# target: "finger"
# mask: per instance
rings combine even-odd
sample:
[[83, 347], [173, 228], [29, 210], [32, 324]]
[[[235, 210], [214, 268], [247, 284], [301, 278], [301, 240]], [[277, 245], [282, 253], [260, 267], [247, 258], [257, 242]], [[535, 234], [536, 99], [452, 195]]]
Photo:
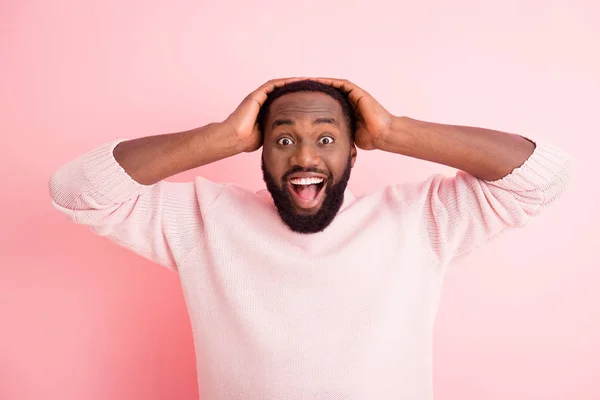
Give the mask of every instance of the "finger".
[[311, 77], [308, 79], [314, 80], [327, 85], [331, 86], [335, 86], [337, 82], [338, 87], [339, 86], [339, 82], [342, 79], [323, 77]]
[[308, 78], [315, 80], [319, 82], [336, 88], [340, 90], [345, 94], [346, 94], [351, 102], [356, 107], [360, 99], [365, 96], [369, 96], [368, 92], [365, 91], [355, 84], [345, 79], [330, 78], [322, 77], [317, 77], [315, 78]]
[[342, 90], [348, 92], [353, 89], [358, 87], [350, 81], [343, 79], [323, 77], [316, 77], [314, 78], [310, 78], [322, 83]]
[[307, 79], [308, 78], [302, 77], [292, 77], [290, 78], [283, 78], [271, 80], [259, 87], [256, 91], [251, 94], [251, 97], [258, 102], [260, 106], [264, 103], [268, 95], [277, 88], [282, 87], [290, 83]]
[[275, 89], [286, 85], [290, 83], [306, 79], [307, 78], [301, 77], [290, 77], [288, 78], [284, 78], [274, 79], [267, 82], [257, 89], [264, 92], [268, 94]]

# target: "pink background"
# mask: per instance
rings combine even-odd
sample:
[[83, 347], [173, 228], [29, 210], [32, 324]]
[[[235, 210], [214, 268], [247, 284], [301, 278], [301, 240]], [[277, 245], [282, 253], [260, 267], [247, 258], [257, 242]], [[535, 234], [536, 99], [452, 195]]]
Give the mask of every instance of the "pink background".
[[[0, 129], [2, 141], [0, 215], [0, 399], [195, 399], [197, 393], [191, 332], [177, 276], [70, 223], [50, 206], [47, 178], [60, 164], [106, 141], [188, 129], [225, 118], [248, 92], [272, 77], [318, 75], [348, 78], [369, 91], [394, 114], [438, 122], [474, 125], [520, 133], [565, 147], [576, 159], [575, 179], [565, 196], [526, 229], [508, 232], [454, 267], [448, 277], [436, 326], [434, 372], [436, 399], [600, 399], [600, 260], [598, 163], [600, 92], [600, 3], [594, 0], [528, 1], [496, 1], [492, 7], [478, 0], [413, 2], [348, 0], [285, 2], [260, 0], [250, 2], [148, 1], [4, 1], [0, 3]], [[350, 187], [359, 194], [388, 183], [423, 179], [432, 172], [454, 172], [448, 168], [391, 154], [360, 151]], [[179, 180], [202, 174], [218, 181], [232, 181], [253, 189], [263, 188], [258, 153], [241, 155], [173, 178]]]

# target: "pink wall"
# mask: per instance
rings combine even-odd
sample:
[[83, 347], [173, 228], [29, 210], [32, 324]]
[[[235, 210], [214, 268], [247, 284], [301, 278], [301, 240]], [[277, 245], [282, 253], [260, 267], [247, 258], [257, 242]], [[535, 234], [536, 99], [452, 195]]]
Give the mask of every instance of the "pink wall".
[[[264, 0], [236, 3], [185, 1], [58, 1], [6, 0], [0, 3], [0, 117], [2, 178], [0, 250], [0, 399], [195, 399], [197, 394], [190, 327], [176, 276], [70, 223], [49, 205], [47, 178], [61, 163], [107, 140], [184, 130], [224, 118], [248, 92], [270, 78], [293, 75], [323, 75], [349, 78], [368, 90], [392, 112], [431, 121], [475, 125], [522, 133], [563, 146], [576, 157], [575, 179], [566, 196], [526, 229], [507, 233], [454, 268], [447, 281], [436, 328], [435, 351], [435, 392], [437, 400], [502, 399], [600, 399], [600, 299], [598, 147], [600, 97], [600, 3], [592, 0], [503, 1], [487, 7], [480, 0], [414, 2], [337, 0], [296, 2], [299, 6]], [[358, 194], [392, 182], [422, 179], [434, 171], [453, 171], [425, 162], [377, 152], [360, 152], [350, 185]], [[213, 179], [233, 181], [255, 190], [262, 187], [258, 153], [239, 156], [175, 178], [188, 179], [199, 173]]]

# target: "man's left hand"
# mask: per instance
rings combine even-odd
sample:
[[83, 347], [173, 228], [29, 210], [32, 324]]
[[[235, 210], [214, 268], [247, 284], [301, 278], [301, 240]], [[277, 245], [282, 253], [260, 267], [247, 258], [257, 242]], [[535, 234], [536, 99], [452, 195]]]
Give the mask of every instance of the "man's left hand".
[[394, 117], [367, 92], [351, 82], [347, 80], [331, 78], [309, 78], [314, 80], [339, 89], [346, 94], [354, 110], [357, 121], [355, 136], [355, 142], [356, 146], [364, 150], [380, 149], [391, 129], [392, 122]]

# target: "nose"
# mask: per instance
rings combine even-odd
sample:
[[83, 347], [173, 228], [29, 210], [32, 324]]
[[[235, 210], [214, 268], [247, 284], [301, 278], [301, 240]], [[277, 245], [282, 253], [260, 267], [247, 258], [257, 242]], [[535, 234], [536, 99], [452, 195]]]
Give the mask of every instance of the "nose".
[[290, 161], [291, 166], [299, 166], [306, 169], [319, 166], [321, 160], [318, 151], [315, 147], [310, 144], [303, 144], [299, 145], [293, 155], [291, 156]]

